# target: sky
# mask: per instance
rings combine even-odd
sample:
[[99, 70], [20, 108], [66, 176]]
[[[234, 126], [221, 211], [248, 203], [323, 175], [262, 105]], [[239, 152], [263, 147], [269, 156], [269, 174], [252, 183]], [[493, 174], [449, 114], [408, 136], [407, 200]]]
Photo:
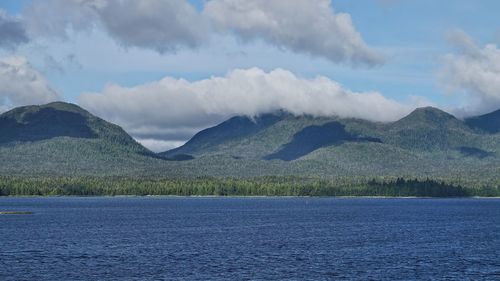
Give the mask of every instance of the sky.
[[383, 122], [394, 121], [420, 106], [435, 106], [454, 114], [460, 118], [489, 112], [500, 108], [500, 1], [490, 0], [466, 1], [350, 0], [112, 0], [0, 0], [0, 112], [19, 106], [60, 100], [76, 103], [98, 116], [121, 126], [137, 140], [154, 151], [162, 151], [181, 145], [200, 130], [217, 124], [234, 115], [253, 116], [282, 109], [298, 115], [354, 117]]

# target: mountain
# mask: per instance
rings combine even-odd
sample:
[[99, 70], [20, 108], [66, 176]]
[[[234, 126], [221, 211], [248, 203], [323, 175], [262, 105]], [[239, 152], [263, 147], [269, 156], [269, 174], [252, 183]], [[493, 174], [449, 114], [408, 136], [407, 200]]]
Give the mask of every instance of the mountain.
[[37, 169], [48, 174], [104, 174], [108, 171], [112, 174], [126, 166], [133, 169], [137, 162], [147, 161], [143, 158], [158, 157], [138, 143], [120, 127], [100, 119], [74, 104], [58, 102], [43, 105], [19, 107], [0, 115], [0, 157], [4, 166], [2, 170], [4, 174], [27, 172]]
[[120, 127], [105, 121], [93, 115], [76, 105], [62, 102], [55, 102], [39, 106], [28, 106], [16, 108], [0, 115], [0, 143], [4, 144], [15, 142], [32, 142], [51, 139], [59, 137], [66, 137], [78, 139], [99, 139], [111, 142], [118, 143], [131, 149], [136, 149], [137, 151], [146, 152], [145, 148], [141, 146]]
[[[195, 158], [196, 168], [213, 175], [247, 175], [251, 176], [266, 175], [301, 175], [325, 177], [357, 177], [389, 175], [394, 176], [400, 175], [425, 177], [484, 178], [497, 178], [500, 173], [500, 134], [492, 134], [477, 130], [467, 123], [437, 108], [427, 107], [417, 109], [400, 120], [389, 123], [372, 122], [359, 119], [334, 117], [294, 116], [290, 114], [268, 114], [263, 118], [234, 117], [216, 126], [205, 130], [196, 135], [184, 145], [179, 148], [162, 153], [162, 155], [189, 154]], [[268, 123], [261, 120], [273, 120]]]
[[483, 115], [465, 119], [465, 123], [472, 128], [481, 130], [488, 133], [495, 134], [500, 132], [500, 109], [495, 111], [488, 114]]
[[473, 142], [474, 135], [471, 129], [463, 122], [452, 115], [433, 107], [425, 107], [423, 108], [418, 108], [407, 116], [389, 125], [385, 131], [384, 139], [389, 143], [405, 149], [416, 150], [441, 150], [453, 149]]
[[322, 125], [312, 125], [304, 128], [293, 135], [293, 139], [288, 143], [284, 145], [276, 152], [264, 157], [267, 160], [278, 159], [286, 161], [296, 160], [320, 148], [335, 145], [339, 145], [346, 142], [360, 142], [364, 141], [381, 143], [380, 139], [372, 137], [361, 137], [346, 131], [345, 125], [337, 121], [329, 122]]
[[[378, 123], [357, 119], [348, 119], [305, 116], [279, 115], [268, 114], [253, 120], [247, 117], [234, 117], [216, 126], [202, 131], [181, 147], [162, 153], [166, 155], [174, 155], [180, 153], [199, 155], [218, 153], [240, 156], [250, 156], [245, 151], [253, 150], [256, 156], [267, 160], [278, 159], [289, 161], [298, 159], [320, 148], [360, 142], [385, 144], [412, 151], [434, 151], [455, 150], [468, 145], [477, 145], [482, 146], [481, 141], [482, 135], [476, 132], [464, 122], [441, 110], [431, 107], [417, 109], [404, 118], [392, 123]], [[261, 152], [268, 153], [263, 156]]]
[[138, 143], [121, 128], [95, 116], [76, 105], [58, 102], [39, 106], [20, 107], [0, 115], [0, 176], [104, 176], [158, 179], [191, 177], [232, 177], [295, 176], [327, 179], [351, 185], [376, 177], [412, 177], [441, 179], [456, 182], [498, 183], [500, 172], [500, 133], [486, 128], [494, 127], [497, 114], [492, 114], [461, 120], [441, 110], [432, 107], [420, 108], [401, 119], [391, 123], [383, 123], [351, 118], [321, 117], [306, 115], [297, 116], [281, 111], [253, 117], [235, 116], [215, 126], [201, 131], [181, 147], [155, 155]]
[[228, 141], [241, 139], [255, 134], [274, 124], [282, 119], [287, 114], [283, 113], [278, 114], [265, 114], [253, 119], [245, 116], [239, 116], [233, 117], [226, 121], [216, 126], [201, 131], [193, 136], [188, 143], [178, 148], [161, 153], [160, 155], [168, 157], [173, 157], [177, 155], [187, 155], [208, 150], [211, 148]]

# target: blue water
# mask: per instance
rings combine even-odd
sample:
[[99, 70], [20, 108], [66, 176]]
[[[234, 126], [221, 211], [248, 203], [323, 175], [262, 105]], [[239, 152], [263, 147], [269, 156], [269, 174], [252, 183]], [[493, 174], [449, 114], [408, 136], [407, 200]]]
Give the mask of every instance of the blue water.
[[500, 199], [354, 199], [308, 198], [69, 198], [58, 198], [0, 198], [0, 211], [11, 210], [33, 211], [34, 215], [0, 215], [0, 280], [284, 280], [500, 280]]

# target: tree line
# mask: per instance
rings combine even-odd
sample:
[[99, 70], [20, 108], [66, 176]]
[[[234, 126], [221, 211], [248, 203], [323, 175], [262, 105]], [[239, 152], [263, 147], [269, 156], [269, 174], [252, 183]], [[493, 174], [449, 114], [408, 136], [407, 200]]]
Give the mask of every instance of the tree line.
[[202, 196], [377, 196], [400, 197], [460, 197], [481, 196], [485, 197], [500, 196], [500, 189], [498, 185], [471, 188], [429, 179], [424, 180], [399, 178], [387, 180], [373, 179], [363, 182], [355, 182], [315, 179], [295, 177], [271, 177], [247, 178], [218, 178], [208, 177], [186, 178], [150, 179], [128, 178], [83, 177], [33, 178], [7, 177], [0, 177], [0, 196], [82, 196], [151, 195]]

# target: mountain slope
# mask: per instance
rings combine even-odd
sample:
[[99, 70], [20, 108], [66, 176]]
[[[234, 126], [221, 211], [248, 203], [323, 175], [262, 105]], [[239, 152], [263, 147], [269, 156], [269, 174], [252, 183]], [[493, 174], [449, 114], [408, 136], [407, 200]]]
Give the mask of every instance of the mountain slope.
[[407, 116], [389, 125], [388, 128], [384, 133], [385, 135], [384, 140], [388, 143], [395, 145], [402, 148], [413, 150], [425, 150], [425, 151], [454, 149], [468, 143], [475, 143], [473, 131], [460, 120], [456, 118], [452, 115], [433, 107], [426, 107], [424, 108], [418, 108]]
[[233, 126], [223, 132], [211, 131], [220, 138], [214, 146], [200, 138], [195, 142], [187, 142], [196, 159], [178, 165], [179, 170], [187, 170], [196, 175], [209, 175], [219, 177], [296, 176], [316, 177], [330, 179], [335, 182], [344, 181], [349, 184], [375, 177], [412, 177], [441, 179], [458, 183], [469, 182], [485, 184], [497, 184], [500, 180], [500, 134], [489, 134], [472, 129], [462, 121], [436, 108], [420, 108], [400, 120], [390, 123], [380, 123], [350, 118], [302, 116], [284, 115], [276, 122], [238, 138], [222, 136], [235, 134]]
[[375, 177], [412, 177], [441, 179], [458, 183], [498, 184], [500, 180], [500, 134], [491, 134], [470, 128], [466, 123], [445, 112], [435, 108], [428, 107], [418, 109], [400, 120], [390, 123], [381, 123], [349, 118], [282, 115], [276, 122], [237, 138], [224, 136], [235, 134], [238, 130], [230, 126], [224, 132], [212, 131], [213, 137], [219, 137], [217, 144], [213, 145], [199, 137], [196, 142], [187, 142], [196, 159], [179, 168], [188, 170], [197, 175], [211, 175], [219, 177], [292, 176], [301, 176], [325, 178], [335, 181], [344, 181], [349, 184]]
[[184, 145], [178, 148], [161, 153], [160, 155], [168, 157], [173, 157], [176, 155], [186, 155], [195, 154], [198, 152], [210, 150], [227, 142], [244, 138], [255, 134], [274, 124], [282, 119], [286, 115], [283, 113], [279, 113], [277, 114], [264, 114], [254, 119], [244, 116], [237, 116], [225, 121], [218, 125], [201, 131], [194, 136]]
[[[288, 116], [277, 116], [264, 126], [259, 123], [253, 123], [244, 117], [235, 117], [215, 127], [205, 130], [198, 134], [183, 147], [164, 153], [168, 155], [182, 151], [193, 152], [200, 156], [214, 153], [239, 156], [250, 156], [245, 151], [253, 150], [255, 157], [262, 157], [269, 159], [295, 160], [319, 148], [347, 143], [364, 141], [382, 143], [395, 146], [399, 148], [417, 152], [436, 152], [450, 150], [458, 150], [462, 147], [490, 148], [488, 137], [474, 131], [462, 121], [447, 113], [435, 108], [427, 107], [418, 109], [396, 122], [383, 124], [356, 119], [343, 119], [334, 117]], [[243, 130], [238, 126], [231, 125], [236, 120], [247, 120], [247, 127]]]
[[31, 142], [55, 138], [56, 137], [64, 137], [88, 139], [100, 139], [118, 143], [141, 151], [146, 149], [141, 146], [122, 129], [118, 126], [105, 121], [93, 115], [76, 105], [62, 102], [55, 102], [44, 105], [20, 107], [4, 113], [0, 115], [0, 129], [2, 133], [0, 136], [0, 143], [19, 142]]
[[21, 171], [28, 173], [32, 170], [45, 171], [49, 174], [60, 174], [64, 175], [76, 173], [88, 174], [105, 174], [108, 170], [111, 174], [135, 168], [136, 162], [148, 162], [149, 158], [157, 156], [137, 142], [118, 126], [107, 122], [73, 104], [58, 102], [44, 105], [20, 107], [4, 113], [0, 115], [0, 158], [4, 164], [3, 173], [15, 173]]
[[493, 112], [483, 115], [465, 119], [465, 123], [472, 128], [481, 130], [490, 133], [495, 134], [500, 132], [500, 109]]
[[[200, 132], [182, 147], [158, 155], [154, 154], [136, 142], [119, 127], [103, 120], [74, 105], [63, 103], [54, 103], [46, 105], [18, 108], [0, 115], [0, 176], [110, 176], [159, 179], [167, 177], [243, 177], [286, 176], [315, 177], [355, 184], [374, 177], [411, 177], [445, 179], [456, 182], [469, 181], [485, 184], [500, 182], [500, 135], [473, 128], [465, 122], [435, 108], [418, 109], [400, 120], [390, 123], [380, 123], [357, 119], [333, 117], [297, 116], [281, 112], [249, 118], [244, 116], [234, 117], [216, 126]], [[165, 161], [163, 157], [168, 157], [184, 161]]]
[[322, 147], [326, 147], [335, 144], [339, 145], [346, 142], [360, 142], [364, 141], [371, 142], [381, 142], [381, 139], [370, 137], [360, 137], [346, 131], [345, 129], [345, 125], [337, 121], [333, 121], [320, 126], [316, 125], [309, 126], [294, 134], [292, 141], [282, 146], [280, 150], [263, 158], [268, 160], [277, 159], [288, 161], [295, 160], [316, 150]]

